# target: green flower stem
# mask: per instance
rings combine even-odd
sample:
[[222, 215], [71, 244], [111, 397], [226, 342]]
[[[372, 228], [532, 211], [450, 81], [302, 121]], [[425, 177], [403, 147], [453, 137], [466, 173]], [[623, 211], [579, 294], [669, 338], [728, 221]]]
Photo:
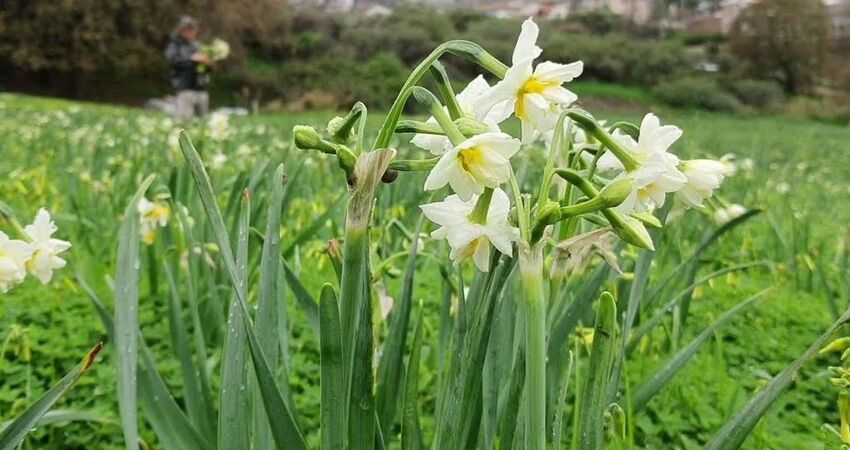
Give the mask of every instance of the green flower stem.
[[[409, 120], [399, 120], [395, 133], [412, 133], [436, 135], [446, 135], [438, 123]], [[471, 118], [461, 117], [453, 122], [464, 136], [470, 136], [484, 133], [489, 131], [487, 126]]]
[[391, 162], [388, 167], [390, 170], [403, 171], [430, 171], [436, 164], [439, 161], [440, 157], [435, 157], [433, 158], [418, 160], [396, 160]]
[[445, 103], [450, 116], [452, 120], [456, 120], [463, 116], [463, 112], [458, 102], [454, 91], [452, 87], [447, 74], [443, 66], [439, 61], [435, 61], [430, 68], [430, 73], [434, 79], [441, 95]]
[[4, 202], [0, 201], [0, 218], [4, 219], [9, 222], [9, 223], [15, 231], [16, 234], [22, 239], [27, 242], [32, 242], [32, 238], [24, 231], [24, 228], [18, 220], [13, 210]]
[[436, 97], [428, 89], [417, 86], [412, 89], [412, 93], [416, 100], [428, 108], [430, 112], [442, 129], [453, 145], [457, 146], [467, 139], [460, 131], [446, 112]]
[[486, 187], [483, 193], [479, 197], [469, 217], [473, 223], [482, 224], [486, 223], [488, 213], [494, 189], [490, 187]]
[[[371, 347], [361, 345], [364, 333], [371, 333], [371, 323], [368, 314], [371, 297], [370, 285], [371, 275], [369, 256], [369, 223], [376, 192], [389, 163], [395, 156], [395, 149], [378, 149], [361, 155], [357, 160], [350, 178], [349, 202], [347, 207], [339, 299], [340, 322], [342, 330], [343, 378], [347, 395], [347, 409], [341, 412], [349, 425], [348, 433], [349, 439], [374, 442], [373, 430], [366, 426], [374, 420], [374, 400], [364, 385], [371, 385]], [[350, 448], [363, 448], [356, 441]], [[370, 362], [364, 367], [363, 361]], [[341, 433], [345, 430], [333, 430]]]
[[554, 173], [555, 163], [560, 149], [563, 147], [562, 143], [565, 133], [567, 136], [567, 145], [571, 144], [572, 138], [572, 121], [566, 122], [566, 111], [560, 114], [554, 130], [553, 137], [549, 151], [549, 155], [544, 170], [539, 195], [539, 203], [548, 198]]
[[525, 388], [526, 414], [526, 450], [545, 450], [546, 432], [546, 316], [543, 270], [543, 245], [530, 246], [521, 243], [519, 251], [519, 260], [521, 280], [526, 317], [526, 384]]
[[532, 230], [530, 243], [535, 244], [542, 238], [544, 230], [547, 226], [561, 221], [570, 218], [597, 211], [608, 206], [605, 200], [598, 196], [573, 205], [558, 207], [553, 202], [541, 208], [541, 212], [536, 221]]
[[[603, 208], [600, 211], [606, 218], [616, 234], [621, 238], [627, 242], [638, 247], [654, 250], [651, 240], [647, 240], [647, 236], [638, 229], [635, 224], [640, 225], [639, 221], [629, 216], [625, 216], [609, 208]], [[596, 188], [576, 171], [571, 169], [557, 169], [556, 174], [580, 189], [586, 196], [595, 196], [599, 194]]]
[[522, 240], [529, 242], [531, 237], [530, 220], [530, 216], [516, 177], [512, 167], [510, 169], [510, 177], [509, 181], [511, 186], [511, 190], [514, 196], [515, 206], [517, 213], [517, 220], [520, 232], [520, 236]]
[[624, 132], [633, 138], [638, 140], [639, 134], [639, 127], [629, 122], [623, 121], [619, 121], [614, 123], [609, 127], [608, 132], [612, 133], [616, 130], [620, 130]]
[[316, 130], [310, 126], [298, 125], [293, 128], [293, 141], [295, 146], [300, 149], [311, 150], [317, 150], [327, 154], [337, 155], [339, 166], [345, 171], [348, 178], [351, 178], [357, 158], [354, 152], [344, 145], [329, 141], [321, 138]]
[[587, 114], [580, 111], [572, 110], [565, 113], [588, 133], [598, 140], [603, 145], [611, 151], [621, 162], [628, 172], [634, 170], [639, 166], [639, 162], [633, 152], [624, 147], [607, 131], [603, 128], [591, 117]]
[[541, 239], [546, 226], [568, 219], [595, 212], [607, 208], [615, 207], [624, 201], [631, 191], [633, 184], [632, 179], [624, 178], [613, 182], [606, 186], [602, 190], [587, 200], [571, 205], [556, 207], [554, 202], [550, 202], [546, 205], [540, 207], [540, 212], [531, 235], [531, 244], [535, 243]]
[[391, 107], [375, 141], [374, 148], [386, 148], [389, 144], [404, 107], [413, 87], [418, 83], [434, 62], [447, 52], [457, 55], [474, 62], [498, 77], [503, 78], [508, 68], [497, 59], [484, 50], [478, 45], [468, 41], [456, 40], [443, 43], [439, 46], [415, 68], [404, 84], [399, 94]]
[[437, 123], [412, 120], [400, 120], [397, 125], [395, 131], [397, 133], [411, 133], [435, 135], [443, 135], [444, 133], [441, 127]]

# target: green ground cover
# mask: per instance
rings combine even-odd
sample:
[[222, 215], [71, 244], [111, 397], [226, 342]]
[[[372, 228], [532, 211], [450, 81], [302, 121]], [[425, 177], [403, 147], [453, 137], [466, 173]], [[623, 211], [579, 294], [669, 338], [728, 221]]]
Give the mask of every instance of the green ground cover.
[[[657, 449], [698, 449], [742, 402], [806, 348], [847, 307], [849, 275], [841, 260], [850, 239], [850, 127], [776, 117], [743, 118], [717, 114], [671, 110], [659, 112], [663, 121], [679, 125], [685, 132], [677, 150], [682, 156], [736, 154], [739, 169], [721, 189], [722, 198], [763, 212], [725, 236], [703, 257], [703, 274], [734, 263], [764, 260], [770, 267], [721, 277], [695, 291], [690, 327], [679, 330], [661, 327], [626, 366], [629, 381], [639, 382], [670, 354], [728, 308], [765, 287], [775, 287], [764, 300], [721, 329], [631, 425], [638, 447]], [[0, 421], [13, 417], [76, 363], [105, 332], [79, 280], [86, 280], [109, 308], [114, 300], [110, 292], [120, 216], [132, 193], [148, 174], [158, 174], [152, 192], [183, 191], [188, 180], [181, 179], [182, 158], [174, 144], [174, 125], [164, 116], [128, 109], [1, 94], [0, 107], [0, 198], [27, 221], [41, 205], [53, 211], [61, 236], [75, 244], [68, 256], [69, 264], [48, 287], [29, 280], [0, 299]], [[334, 272], [324, 253], [327, 241], [342, 234], [341, 180], [332, 160], [297, 152], [290, 144], [290, 129], [299, 122], [322, 127], [333, 114], [319, 113], [232, 118], [223, 137], [199, 123], [188, 128], [210, 170], [224, 205], [236, 205], [239, 191], [266, 168], [269, 160], [285, 162], [293, 186], [281, 235], [282, 248], [291, 248], [285, 257], [313, 297]], [[747, 441], [746, 448], [822, 449], [820, 425], [839, 421], [826, 368], [836, 360], [819, 359], [809, 366]], [[109, 350], [61, 403], [59, 408], [93, 412], [92, 421], [42, 426], [32, 434], [23, 448], [56, 449], [118, 448], [122, 446], [115, 391], [114, 351]], [[289, 298], [291, 371], [290, 385], [302, 419], [313, 424], [318, 420], [318, 345], [291, 294]], [[141, 328], [171, 389], [180, 396], [179, 363], [170, 355], [166, 294], [146, 279], [142, 285]], [[665, 238], [667, 243], [653, 264], [658, 273], [675, 266], [706, 230], [714, 227], [709, 216], [693, 213], [674, 222]], [[380, 200], [387, 208], [386, 217], [413, 228], [423, 195], [405, 176], [387, 188]], [[414, 297], [422, 301], [426, 315], [425, 339], [435, 339], [439, 324], [439, 272], [426, 261], [426, 276], [417, 278]], [[428, 377], [422, 380], [423, 428], [427, 429], [434, 398], [427, 393]], [[212, 350], [208, 362], [212, 374], [218, 374], [218, 354]], [[206, 337], [214, 350], [223, 337], [213, 329]], [[398, 278], [387, 277], [387, 293], [398, 292]], [[612, 88], [585, 84], [589, 96]], [[640, 103], [644, 94], [628, 91], [621, 95]], [[153, 432], [143, 427], [143, 439], [155, 443]], [[398, 142], [401, 151], [415, 154], [406, 143]], [[308, 441], [315, 445], [318, 437], [310, 434]], [[626, 113], [622, 119], [640, 120]], [[445, 250], [428, 243], [434, 252]], [[319, 216], [321, 226], [311, 230]]]

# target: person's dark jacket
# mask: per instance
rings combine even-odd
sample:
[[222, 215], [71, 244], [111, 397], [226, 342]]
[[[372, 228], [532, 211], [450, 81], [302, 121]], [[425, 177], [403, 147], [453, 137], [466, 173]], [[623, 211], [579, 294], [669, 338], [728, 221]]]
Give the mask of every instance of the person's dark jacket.
[[208, 82], [208, 76], [200, 71], [201, 64], [196, 62], [191, 59], [194, 54], [200, 51], [200, 46], [197, 41], [190, 42], [181, 36], [177, 35], [172, 37], [165, 51], [165, 55], [171, 69], [171, 82], [173, 87], [176, 91], [187, 90], [206, 90]]

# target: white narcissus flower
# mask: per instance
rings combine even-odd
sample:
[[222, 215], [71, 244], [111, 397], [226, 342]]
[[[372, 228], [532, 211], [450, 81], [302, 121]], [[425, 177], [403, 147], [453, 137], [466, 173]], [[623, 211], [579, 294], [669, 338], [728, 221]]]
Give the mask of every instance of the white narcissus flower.
[[477, 201], [477, 195], [464, 202], [456, 195], [449, 196], [443, 201], [419, 206], [427, 218], [441, 226], [431, 234], [435, 239], [446, 239], [451, 247], [451, 259], [456, 262], [471, 256], [477, 268], [486, 273], [489, 269], [490, 249], [491, 245], [507, 256], [512, 256], [512, 243], [519, 238], [519, 230], [508, 223], [508, 216], [510, 208], [510, 202], [507, 195], [503, 190], [495, 188], [493, 194], [485, 223], [475, 223], [469, 218]]
[[33, 223], [24, 227], [24, 231], [31, 240], [33, 251], [31, 257], [27, 260], [25, 265], [28, 272], [40, 280], [42, 284], [48, 283], [51, 279], [54, 270], [61, 269], [66, 265], [66, 261], [57, 255], [72, 247], [69, 242], [51, 237], [57, 228], [46, 208], [41, 208], [37, 213]]
[[681, 162], [680, 168], [687, 178], [685, 186], [677, 194], [680, 200], [688, 207], [702, 207], [703, 200], [711, 196], [715, 190], [719, 187], [728, 172], [728, 166], [720, 161], [704, 159], [698, 159]]
[[213, 40], [209, 46], [209, 57], [215, 61], [225, 60], [230, 54], [230, 48], [229, 44], [225, 41], [217, 38]]
[[216, 112], [211, 114], [207, 122], [208, 130], [208, 134], [211, 139], [217, 141], [222, 141], [230, 137], [229, 118], [227, 114], [219, 112]]
[[498, 132], [488, 132], [471, 137], [445, 153], [436, 164], [427, 178], [424, 186], [425, 190], [438, 190], [448, 183], [461, 200], [468, 201], [473, 195], [482, 193], [485, 187], [495, 188], [510, 178], [510, 164], [509, 159], [519, 151], [521, 145], [519, 141], [504, 133]]
[[669, 147], [682, 136], [682, 130], [675, 126], [661, 125], [657, 116], [649, 112], [642, 120], [638, 141], [625, 134], [615, 133], [614, 138], [624, 147], [633, 153], [638, 164], [636, 168], [627, 171], [612, 152], [607, 152], [599, 158], [598, 167], [603, 170], [622, 171], [618, 178], [629, 177], [634, 180], [633, 191], [625, 201], [614, 209], [625, 214], [635, 211], [642, 212], [663, 205], [667, 193], [680, 191], [686, 185], [687, 177], [678, 169], [679, 159], [673, 154], [668, 152]]
[[[484, 123], [492, 132], [496, 132], [500, 131], [493, 115], [482, 109], [479, 104], [479, 100], [490, 88], [489, 83], [480, 75], [473, 80], [459, 93], [456, 96], [457, 103], [461, 110], [463, 116]], [[410, 142], [414, 145], [428, 151], [437, 156], [444, 154], [453, 147], [449, 139], [443, 135], [420, 134], [415, 135]], [[425, 122], [430, 123], [438, 123], [432, 116]]]
[[157, 226], [161, 227], [165, 227], [168, 223], [171, 213], [170, 207], [165, 202], [152, 202], [143, 196], [139, 201], [137, 208], [140, 218], [140, 232], [143, 242], [149, 245], [153, 244], [156, 239], [156, 230]]
[[534, 67], [533, 62], [543, 52], [536, 44], [539, 32], [539, 28], [530, 18], [523, 23], [512, 57], [512, 65], [507, 71], [503, 80], [496, 84], [481, 100], [482, 107], [488, 111], [492, 110], [499, 123], [514, 113], [522, 124], [522, 142], [528, 143], [534, 140], [538, 132], [543, 133], [554, 128], [562, 108], [568, 106], [576, 100], [578, 96], [561, 86], [582, 74], [584, 64], [580, 61], [564, 65], [548, 61], [541, 63]]
[[32, 244], [19, 240], [12, 240], [4, 232], [0, 231], [0, 292], [5, 293], [12, 287], [25, 279], [27, 271], [24, 263], [31, 258], [33, 252], [33, 248]]
[[226, 155], [222, 153], [218, 153], [213, 156], [211, 162], [211, 167], [214, 169], [219, 169], [223, 167], [227, 163], [228, 159]]
[[735, 174], [738, 169], [737, 156], [732, 153], [727, 153], [720, 158], [719, 162], [723, 164], [725, 169], [723, 173], [724, 176], [731, 176]]
[[713, 219], [717, 225], [723, 225], [739, 217], [747, 212], [747, 208], [739, 204], [731, 204], [729, 206], [717, 209], [714, 213]]

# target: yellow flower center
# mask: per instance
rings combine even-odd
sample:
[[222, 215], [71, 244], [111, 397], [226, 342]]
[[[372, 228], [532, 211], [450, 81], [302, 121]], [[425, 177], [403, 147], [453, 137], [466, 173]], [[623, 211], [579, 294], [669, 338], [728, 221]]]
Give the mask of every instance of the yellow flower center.
[[530, 94], [541, 94], [546, 90], [553, 87], [557, 87], [559, 83], [552, 81], [543, 81], [534, 76], [528, 77], [528, 79], [517, 92], [515, 106], [515, 112], [517, 117], [521, 119], [525, 118], [526, 114], [524, 100], [525, 95]]
[[480, 147], [476, 146], [470, 148], [464, 149], [458, 152], [458, 159], [461, 166], [464, 171], [474, 176], [474, 171], [475, 167], [481, 165], [484, 159], [484, 150]]
[[148, 214], [148, 218], [152, 220], [157, 221], [163, 219], [167, 220], [170, 216], [170, 208], [166, 205], [161, 204], [157, 204], [152, 211]]
[[463, 248], [458, 251], [458, 255], [459, 259], [465, 259], [473, 256], [480, 246], [485, 246], [490, 245], [488, 240], [485, 236], [481, 236], [472, 241]]
[[27, 261], [25, 261], [24, 265], [27, 270], [30, 271], [34, 270], [35, 266], [35, 262], [40, 250], [36, 250], [32, 255]]

